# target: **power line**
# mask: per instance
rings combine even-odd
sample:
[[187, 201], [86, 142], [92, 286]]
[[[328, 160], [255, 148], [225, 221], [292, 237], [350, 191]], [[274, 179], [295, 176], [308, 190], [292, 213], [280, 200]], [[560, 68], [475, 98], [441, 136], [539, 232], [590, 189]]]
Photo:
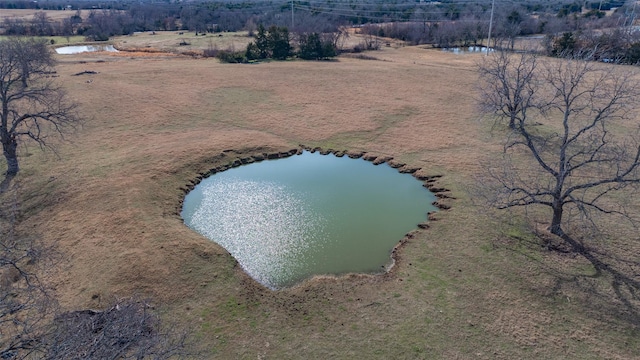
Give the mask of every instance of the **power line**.
[[[374, 20], [397, 21], [402, 21], [402, 22], [410, 20], [405, 17], [395, 16], [388, 16], [370, 15], [370, 13], [379, 13], [380, 11], [359, 11], [355, 10], [345, 11], [333, 11], [333, 9], [322, 9], [306, 7], [296, 5], [295, 9], [309, 12], [315, 14], [322, 14], [338, 16], [353, 17], [359, 17]], [[476, 19], [459, 19], [455, 21], [462, 22], [488, 22], [488, 20]], [[427, 22], [438, 22], [443, 20], [427, 20]], [[396, 15], [402, 13], [393, 13], [390, 15]], [[390, 12], [381, 11], [381, 12], [385, 14]], [[424, 19], [419, 21], [425, 21]]]

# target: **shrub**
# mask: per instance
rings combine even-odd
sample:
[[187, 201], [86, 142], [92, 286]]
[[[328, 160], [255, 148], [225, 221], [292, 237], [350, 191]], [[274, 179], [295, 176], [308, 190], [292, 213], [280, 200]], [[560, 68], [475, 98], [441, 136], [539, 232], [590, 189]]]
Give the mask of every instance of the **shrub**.
[[577, 43], [576, 35], [572, 32], [564, 32], [561, 36], [553, 38], [551, 44], [551, 48], [547, 50], [551, 56], [565, 56], [572, 55], [576, 51]]
[[214, 45], [212, 41], [209, 41], [209, 43], [207, 49], [203, 50], [203, 56], [206, 57], [217, 57], [219, 50], [216, 45]]
[[318, 60], [331, 58], [337, 56], [337, 51], [336, 47], [332, 41], [326, 39], [322, 39], [318, 33], [312, 33], [308, 34], [301, 34], [299, 38], [299, 50], [298, 55], [301, 59], [310, 60]]
[[640, 43], [636, 42], [636, 43], [631, 44], [627, 50], [625, 56], [625, 61], [626, 63], [636, 65], [640, 63]]
[[256, 44], [252, 42], [247, 45], [247, 47], [245, 51], [245, 57], [249, 60], [255, 60], [260, 59], [260, 52]]
[[226, 50], [218, 50], [216, 56], [221, 62], [228, 63], [246, 63], [248, 60], [244, 52], [240, 51]]
[[220, 51], [216, 48], [208, 48], [204, 50], [203, 51], [203, 56], [206, 57], [217, 57]]
[[109, 35], [105, 33], [101, 32], [96, 32], [91, 34], [90, 34], [85, 38], [89, 41], [108, 41], [109, 39]]

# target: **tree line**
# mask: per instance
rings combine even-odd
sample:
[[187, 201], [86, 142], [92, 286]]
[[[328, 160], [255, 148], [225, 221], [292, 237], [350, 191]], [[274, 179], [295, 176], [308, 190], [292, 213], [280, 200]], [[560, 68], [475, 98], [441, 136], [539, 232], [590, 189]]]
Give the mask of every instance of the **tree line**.
[[640, 32], [618, 27], [613, 29], [600, 30], [570, 31], [553, 36], [547, 36], [544, 43], [545, 53], [550, 56], [559, 57], [583, 53], [588, 50], [590, 52], [592, 60], [610, 63], [635, 65], [640, 63]]
[[[205, 32], [256, 30], [258, 24], [287, 26], [292, 33], [325, 33], [335, 31], [338, 27], [348, 25], [381, 24], [366, 30], [377, 35], [397, 38], [413, 43], [430, 43], [442, 46], [472, 44], [487, 36], [492, 0], [466, 1], [426, 1], [418, 2], [406, 0], [384, 1], [353, 0], [349, 2], [269, 1], [251, 2], [247, 1], [177, 2], [79, 1], [63, 2], [54, 0], [45, 2], [15, 1], [0, 1], [0, 8], [71, 9], [69, 18], [57, 23], [53, 22], [42, 13], [32, 20], [6, 18], [1, 26], [7, 34], [22, 35], [85, 35], [96, 40], [102, 40], [112, 36], [130, 34], [137, 31], [172, 31], [177, 30]], [[494, 33], [497, 39], [511, 39], [516, 36], [544, 33], [552, 34], [564, 31], [572, 31], [588, 26], [594, 27], [611, 19], [601, 17], [604, 11], [620, 3], [612, 1], [578, 3], [571, 1], [552, 2], [536, 0], [515, 3], [501, 1], [496, 5]], [[75, 10], [90, 10], [89, 16], [83, 20]], [[623, 6], [616, 12], [621, 16], [629, 16], [628, 8]], [[586, 8], [594, 11], [587, 16], [582, 15]]]
[[[597, 29], [628, 27], [636, 16], [632, 5], [625, 5], [620, 2], [610, 2], [604, 1], [601, 3], [574, 3], [545, 8], [528, 5], [502, 2], [495, 5], [492, 27], [492, 43], [488, 46], [500, 48], [513, 48], [515, 37], [543, 34], [552, 37], [565, 32], [582, 32]], [[415, 45], [420, 44], [432, 44], [438, 47], [467, 46], [480, 44], [488, 36], [490, 15], [487, 8], [479, 5], [476, 7], [468, 6], [465, 12], [459, 11], [443, 16], [424, 9], [417, 9], [409, 21], [378, 24], [370, 24], [364, 27], [364, 31], [369, 34], [400, 39]], [[612, 5], [619, 5], [612, 14], [606, 16], [604, 11], [612, 9]]]

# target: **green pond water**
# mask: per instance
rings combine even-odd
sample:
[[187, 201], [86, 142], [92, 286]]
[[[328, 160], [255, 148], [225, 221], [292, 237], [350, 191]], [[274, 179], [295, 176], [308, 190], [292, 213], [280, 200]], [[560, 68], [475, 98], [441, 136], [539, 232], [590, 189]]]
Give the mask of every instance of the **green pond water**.
[[225, 248], [251, 277], [271, 289], [278, 289], [294, 285], [314, 275], [356, 273], [382, 273], [391, 262], [391, 251], [404, 235], [426, 220], [428, 212], [436, 209], [431, 205], [435, 198], [419, 181], [407, 174], [402, 174], [385, 164], [376, 166], [364, 160], [306, 152], [283, 159], [270, 160], [239, 167], [215, 174], [203, 180], [185, 198], [181, 213], [186, 225]]

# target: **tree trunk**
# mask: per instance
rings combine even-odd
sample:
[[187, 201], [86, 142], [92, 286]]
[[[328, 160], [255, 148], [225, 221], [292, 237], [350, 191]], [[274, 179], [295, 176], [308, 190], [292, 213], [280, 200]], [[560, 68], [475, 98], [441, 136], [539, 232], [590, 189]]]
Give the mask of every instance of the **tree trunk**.
[[516, 128], [516, 122], [518, 115], [519, 112], [517, 110], [518, 106], [516, 105], [510, 105], [508, 106], [509, 116], [509, 125], [508, 125], [511, 130], [515, 130]]
[[563, 212], [562, 202], [559, 200], [554, 200], [552, 205], [553, 211], [553, 216], [551, 225], [549, 229], [551, 233], [563, 237], [564, 233], [561, 227], [562, 218]]
[[17, 142], [15, 138], [12, 137], [3, 142], [3, 153], [5, 158], [7, 162], [7, 170], [6, 175], [7, 177], [11, 176], [12, 177], [16, 175], [19, 170], [17, 154]]

